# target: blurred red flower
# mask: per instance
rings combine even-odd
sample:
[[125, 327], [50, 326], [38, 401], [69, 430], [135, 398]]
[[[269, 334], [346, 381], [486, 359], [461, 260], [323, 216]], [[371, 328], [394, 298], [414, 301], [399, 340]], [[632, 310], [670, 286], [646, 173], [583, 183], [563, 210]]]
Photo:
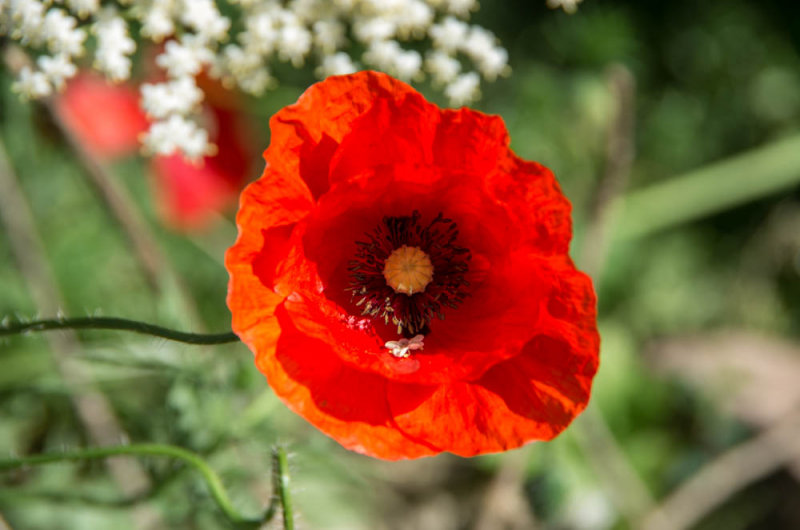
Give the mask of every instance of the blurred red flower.
[[219, 213], [232, 206], [248, 179], [252, 162], [255, 157], [244, 136], [241, 116], [234, 110], [211, 103], [206, 112], [207, 119], [214, 127], [211, 138], [217, 147], [217, 153], [212, 156], [206, 156], [200, 161], [195, 163], [188, 161], [179, 153], [166, 156], [153, 157], [153, 187], [160, 215], [167, 225], [179, 230], [190, 231], [204, 228]]
[[[217, 153], [195, 163], [187, 161], [181, 154], [153, 157], [151, 177], [152, 187], [160, 217], [166, 225], [179, 230], [193, 230], [203, 228], [220, 212], [233, 205], [250, 173], [250, 163], [253, 153], [247, 141], [244, 121], [236, 108], [236, 102], [231, 94], [204, 77], [200, 79], [207, 97], [205, 120], [211, 131], [211, 139], [218, 147]], [[135, 153], [140, 146], [139, 137], [148, 129], [148, 120], [139, 105], [140, 96], [137, 89], [129, 85], [120, 84], [112, 85], [100, 76], [82, 72], [67, 84], [65, 91], [54, 100], [55, 108], [63, 122], [92, 156], [102, 160], [108, 160]]]
[[92, 156], [102, 159], [111, 159], [135, 153], [139, 146], [139, 136], [148, 129], [148, 121], [139, 105], [139, 91], [130, 85], [113, 85], [100, 76], [84, 71], [68, 82], [64, 91], [54, 99], [54, 105], [59, 117]]
[[405, 84], [380, 73], [365, 72], [330, 78], [309, 88], [297, 103], [281, 110], [271, 120], [272, 141], [264, 156], [267, 163], [263, 175], [242, 193], [238, 217], [239, 237], [225, 257], [230, 279], [228, 298], [234, 330], [255, 354], [256, 362], [279, 397], [296, 412], [349, 449], [385, 459], [414, 458], [446, 451], [465, 456], [509, 449], [558, 435], [586, 406], [598, 361], [595, 298], [589, 277], [576, 270], [567, 253], [571, 234], [570, 207], [549, 169], [513, 155], [502, 119], [467, 109], [441, 110]]

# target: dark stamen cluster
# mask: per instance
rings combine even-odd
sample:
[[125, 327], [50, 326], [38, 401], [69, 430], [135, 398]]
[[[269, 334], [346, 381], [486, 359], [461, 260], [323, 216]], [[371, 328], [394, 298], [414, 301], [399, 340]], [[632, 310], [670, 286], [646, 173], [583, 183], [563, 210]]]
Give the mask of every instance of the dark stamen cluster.
[[[396, 324], [398, 333], [407, 337], [428, 333], [428, 325], [435, 315], [444, 320], [444, 307], [456, 308], [467, 295], [465, 288], [469, 285], [465, 277], [471, 257], [469, 250], [456, 245], [458, 230], [455, 223], [440, 213], [427, 226], [420, 223], [421, 214], [415, 210], [411, 216], [387, 217], [370, 233], [366, 233], [367, 241], [358, 241], [355, 259], [350, 262], [352, 300], [361, 308], [362, 314]], [[386, 259], [397, 249], [404, 245], [418, 248], [427, 254], [434, 268], [433, 277], [423, 292], [416, 292], [411, 295], [396, 292], [386, 281], [383, 274]]]

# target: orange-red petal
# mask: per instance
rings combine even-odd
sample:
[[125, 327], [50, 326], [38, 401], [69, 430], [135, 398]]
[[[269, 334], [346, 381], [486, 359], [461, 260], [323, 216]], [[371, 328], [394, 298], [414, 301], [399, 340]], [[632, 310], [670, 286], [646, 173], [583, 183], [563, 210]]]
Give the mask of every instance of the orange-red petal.
[[[406, 85], [383, 74], [363, 72], [329, 79], [310, 88], [297, 103], [277, 113], [271, 121], [272, 143], [265, 153], [267, 167], [262, 178], [243, 193], [237, 221], [241, 235], [225, 259], [231, 278], [228, 302], [233, 314], [233, 328], [255, 353], [258, 366], [287, 405], [348, 448], [385, 459], [410, 458], [446, 451], [468, 456], [515, 447], [532, 440], [549, 439], [565, 428], [587, 404], [599, 348], [591, 280], [576, 270], [567, 254], [571, 233], [570, 206], [548, 168], [520, 159], [510, 151], [503, 120], [469, 110], [441, 111]], [[429, 221], [441, 212], [459, 228], [458, 245], [470, 249], [469, 297], [428, 326], [423, 349], [399, 359], [383, 343], [398, 338], [393, 328], [365, 317], [351, 299], [349, 266], [359, 242], [387, 216], [406, 217], [414, 211]]]

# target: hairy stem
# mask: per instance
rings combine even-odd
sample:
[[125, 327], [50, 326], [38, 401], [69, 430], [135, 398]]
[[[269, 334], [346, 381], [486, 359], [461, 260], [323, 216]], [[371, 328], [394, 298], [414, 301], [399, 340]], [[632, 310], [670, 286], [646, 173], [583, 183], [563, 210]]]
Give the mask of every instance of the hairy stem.
[[[61, 453], [42, 454], [19, 458], [0, 460], [0, 471], [6, 471], [26, 467], [66, 461], [75, 461], [91, 459], [101, 459], [113, 456], [127, 455], [140, 456], [158, 456], [178, 459], [195, 468], [201, 475], [205, 481], [212, 496], [223, 513], [230, 521], [237, 525], [253, 527], [263, 524], [274, 515], [274, 507], [269, 507], [262, 517], [252, 518], [243, 516], [234, 508], [218, 474], [210, 467], [200, 455], [176, 446], [160, 444], [136, 444], [123, 446], [92, 448]], [[288, 484], [288, 475], [285, 482]]]
[[289, 489], [289, 483], [288, 460], [285, 448], [281, 446], [277, 446], [273, 448], [272, 458], [273, 462], [273, 488], [274, 492], [281, 504], [282, 508], [284, 530], [294, 530], [293, 517], [293, 511]]
[[237, 342], [239, 338], [231, 332], [212, 334], [199, 334], [174, 330], [143, 322], [114, 317], [79, 317], [77, 318], [65, 318], [47, 319], [22, 322], [12, 322], [0, 324], [0, 337], [24, 333], [64, 329], [99, 329], [123, 331], [127, 331], [159, 337], [174, 341], [198, 345], [210, 345]]

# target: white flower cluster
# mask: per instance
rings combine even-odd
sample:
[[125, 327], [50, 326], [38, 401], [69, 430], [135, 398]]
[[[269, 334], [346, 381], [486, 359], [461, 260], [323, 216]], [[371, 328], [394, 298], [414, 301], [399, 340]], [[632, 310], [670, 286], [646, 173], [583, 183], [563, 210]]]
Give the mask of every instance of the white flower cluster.
[[163, 46], [163, 51], [155, 58], [155, 62], [167, 75], [166, 81], [153, 84], [145, 83], [141, 85], [142, 107], [153, 122], [143, 140], [145, 152], [166, 155], [178, 150], [192, 161], [215, 152], [216, 148], [209, 140], [208, 131], [198, 125], [196, 117], [203, 99], [203, 91], [196, 85], [195, 76], [215, 64], [219, 43], [228, 38], [231, 21], [222, 15], [213, 0], [145, 0], [135, 3], [133, 13], [142, 25], [142, 34], [156, 42], [166, 41]]
[[[367, 67], [382, 70], [406, 81], [419, 81], [429, 76], [455, 106], [477, 99], [482, 79], [490, 81], [509, 72], [507, 52], [490, 31], [465, 21], [477, 7], [477, 0], [225, 0], [226, 10], [235, 20], [224, 17], [216, 0], [119, 0], [125, 11], [100, 7], [100, 0], [0, 0], [0, 36], [7, 35], [38, 55], [35, 68], [23, 68], [14, 87], [26, 98], [48, 97], [76, 73], [75, 58], [83, 55], [88, 36], [95, 37], [94, 66], [115, 82], [131, 77], [131, 57], [137, 46], [127, 31], [132, 21], [139, 27], [141, 36], [163, 45], [154, 62], [167, 74], [164, 82], [142, 85], [142, 107], [154, 122], [143, 143], [153, 153], [167, 153], [177, 149], [194, 159], [213, 151], [205, 131], [196, 124], [203, 95], [194, 79], [201, 71], [256, 96], [276, 84], [270, 68], [277, 60], [299, 67], [310, 61], [319, 77], [350, 73]], [[568, 11], [581, 0], [547, 0], [551, 6], [557, 4]]]
[[[321, 77], [350, 73], [366, 67], [382, 70], [404, 80], [422, 80], [427, 72], [455, 106], [466, 103], [477, 98], [481, 76], [490, 81], [508, 72], [508, 55], [492, 33], [478, 26], [471, 26], [463, 20], [478, 4], [474, 0], [292, 0], [288, 2], [239, 0], [245, 22], [244, 30], [237, 35], [236, 42], [225, 45], [215, 66], [215, 73], [228, 83], [258, 95], [274, 83], [267, 67], [273, 57], [299, 65], [312, 58], [318, 65], [315, 71]], [[420, 52], [404, 45], [430, 41], [432, 47], [424, 57]], [[356, 58], [344, 51], [354, 48], [364, 49], [362, 55]], [[352, 35], [357, 46], [347, 41], [347, 35]], [[463, 71], [466, 65], [477, 69]]]
[[[46, 52], [39, 56], [35, 68], [26, 65], [20, 72], [14, 88], [27, 98], [45, 97], [64, 86], [65, 80], [75, 75], [77, 70], [73, 62], [73, 58], [82, 54], [84, 42], [87, 36], [85, 29], [78, 27], [78, 20], [61, 8], [49, 7], [46, 3], [35, 0], [3, 0], [0, 4], [0, 35], [7, 34], [25, 45], [38, 48]], [[81, 4], [81, 10], [87, 7]]]
[[[130, 77], [132, 63], [130, 56], [136, 49], [135, 42], [129, 37], [126, 22], [111, 8], [107, 8], [101, 13], [93, 27], [93, 31], [97, 39], [97, 49], [95, 55], [95, 67], [106, 74], [112, 81], [122, 81]], [[73, 0], [73, 4], [80, 3], [84, 12], [88, 10], [92, 0]], [[92, 1], [96, 4], [97, 0]]]
[[[142, 106], [145, 111], [154, 121], [143, 141], [146, 152], [166, 155], [179, 150], [189, 159], [196, 160], [207, 154], [213, 154], [215, 147], [209, 143], [207, 131], [199, 127], [194, 120], [188, 119], [199, 106], [203, 98], [203, 93], [196, 84], [192, 75], [185, 73], [185, 69], [179, 68], [180, 75], [168, 82], [153, 84], [146, 83], [141, 86]], [[158, 57], [167, 63], [171, 56], [168, 51]], [[167, 44], [175, 44], [172, 40]]]
[[27, 98], [38, 98], [45, 97], [62, 88], [66, 80], [78, 73], [74, 60], [83, 55], [88, 34], [87, 29], [97, 37], [96, 66], [111, 78], [119, 80], [129, 78], [131, 64], [129, 56], [135, 51], [135, 42], [128, 36], [126, 23], [111, 7], [100, 11], [99, 0], [65, 0], [62, 7], [55, 6], [53, 1], [31, 0], [0, 0], [0, 35], [8, 35], [25, 46], [36, 49], [40, 53], [35, 67], [27, 66], [23, 67], [13, 88]]

